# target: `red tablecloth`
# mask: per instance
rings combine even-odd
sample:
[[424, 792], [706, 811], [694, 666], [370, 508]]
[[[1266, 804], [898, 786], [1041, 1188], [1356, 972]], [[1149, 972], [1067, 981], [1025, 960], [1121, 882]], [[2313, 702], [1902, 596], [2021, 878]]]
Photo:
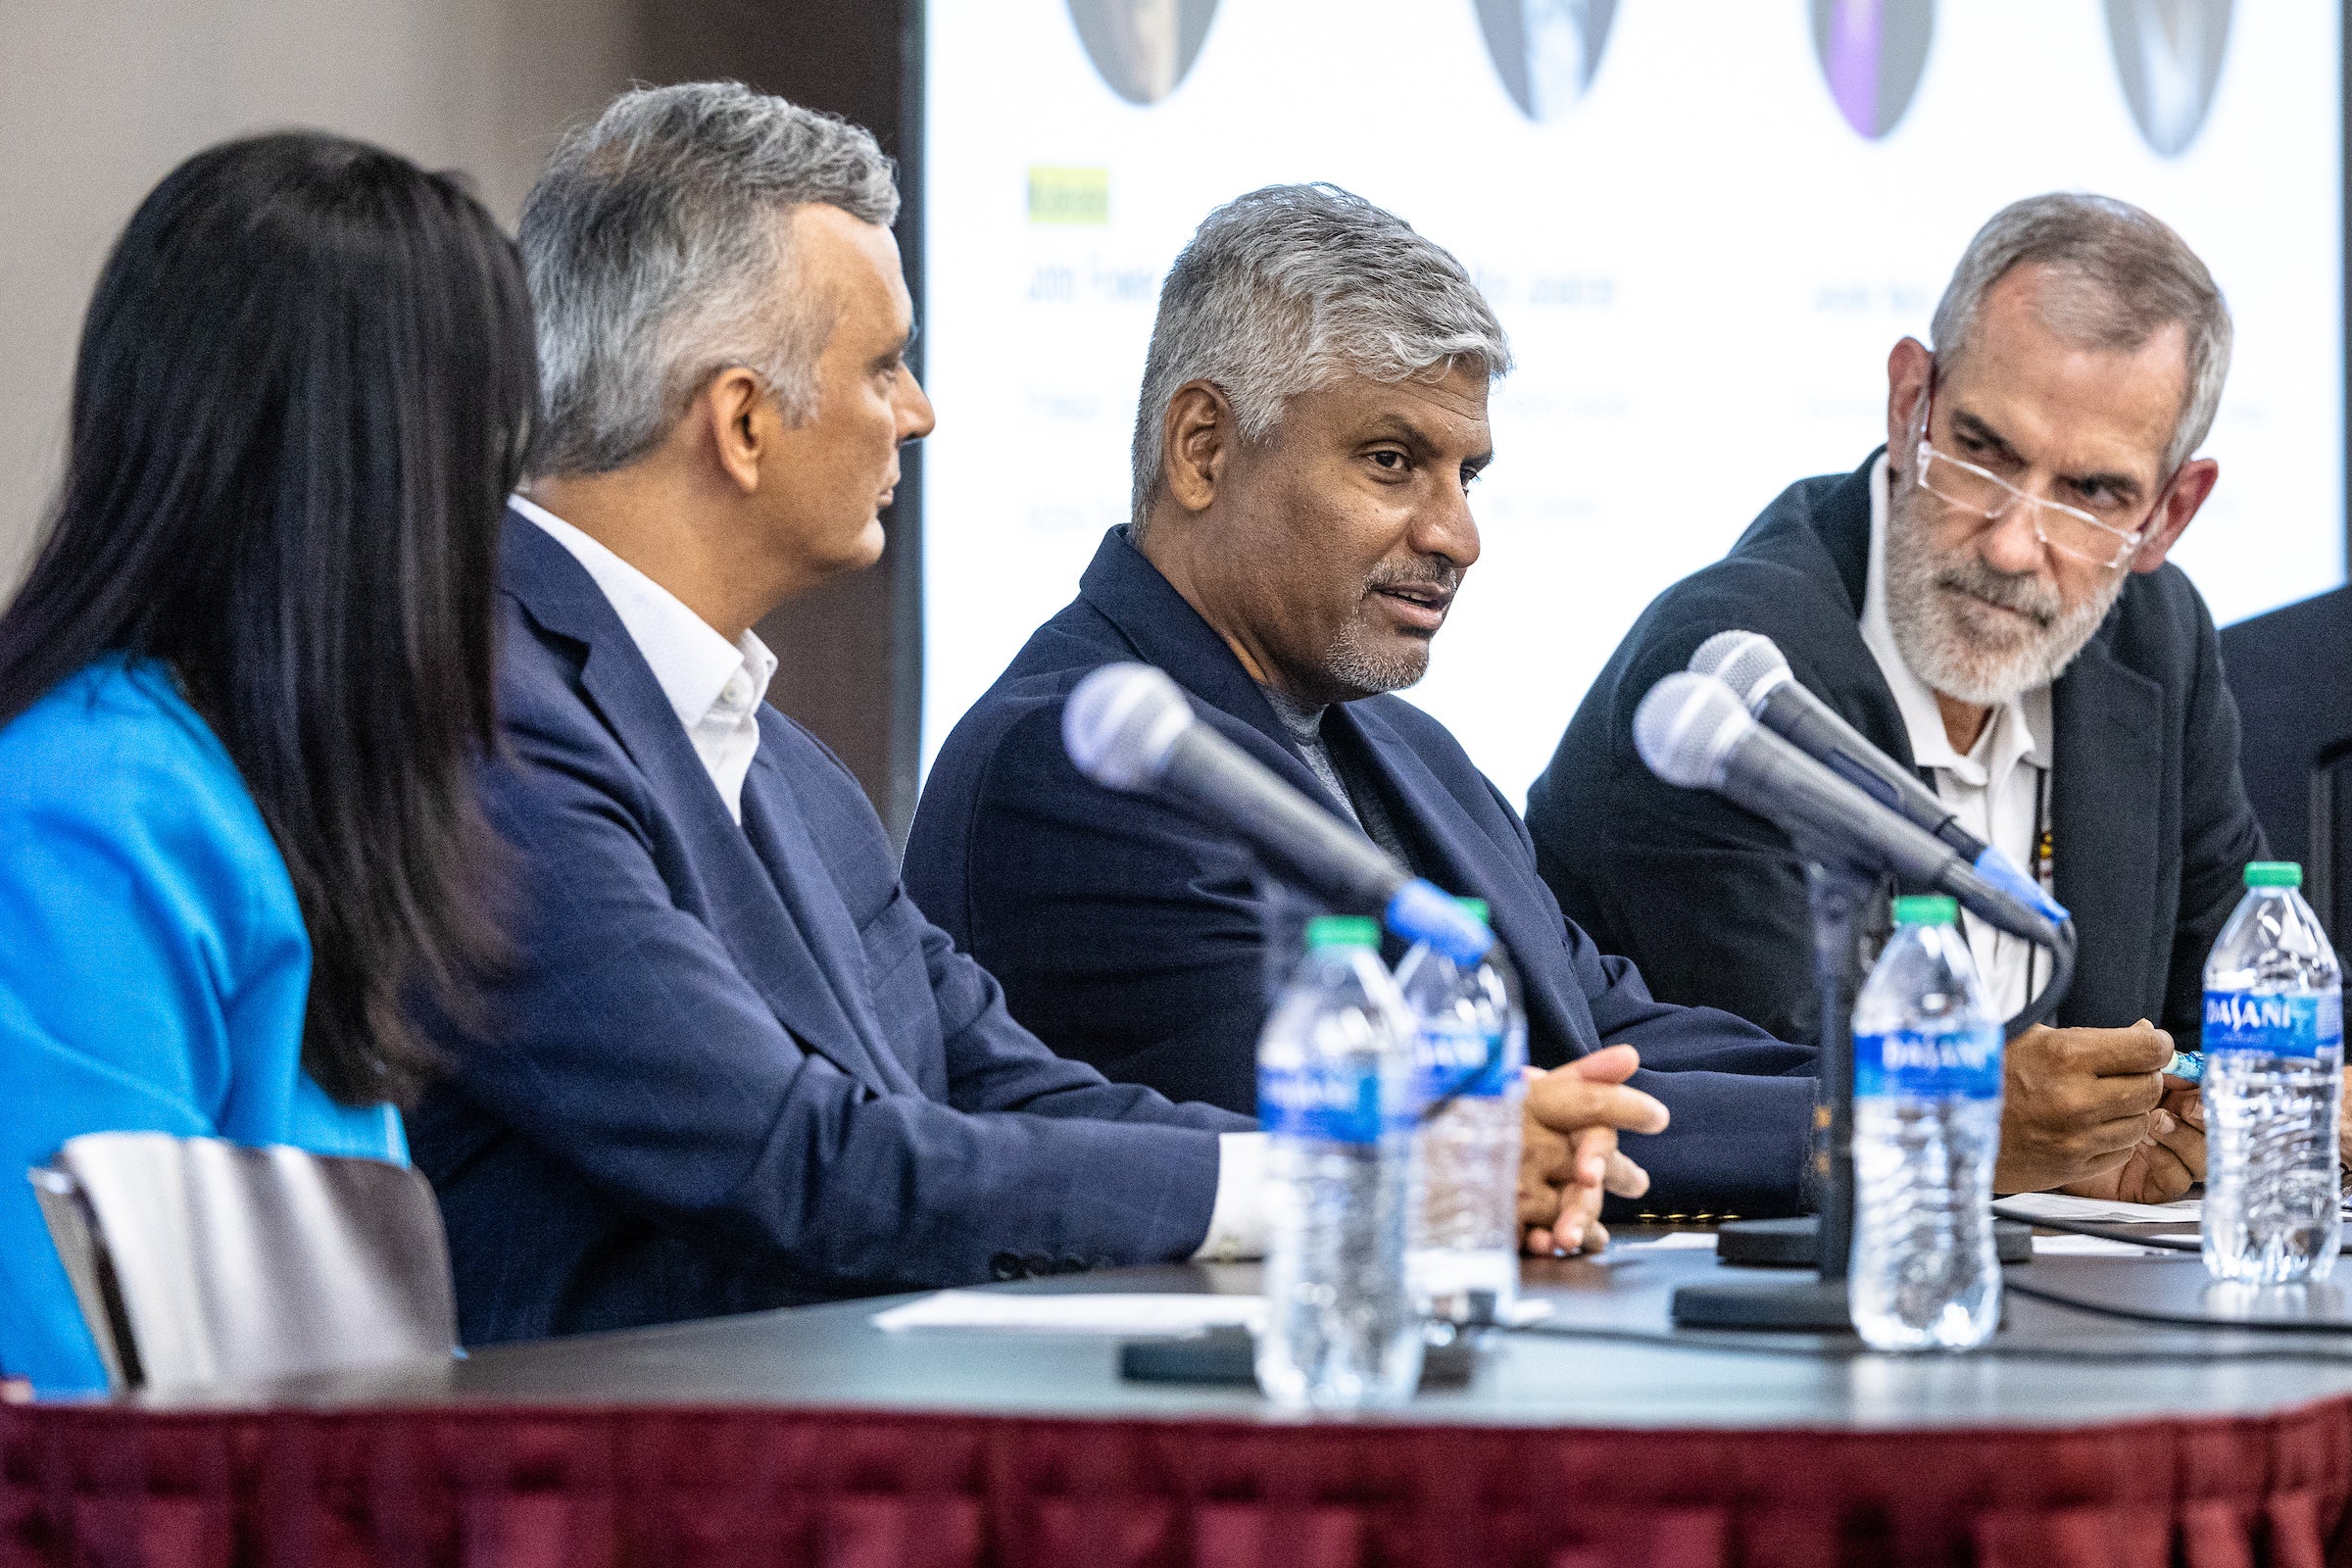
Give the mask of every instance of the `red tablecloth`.
[[150, 1413], [113, 1407], [0, 1407], [0, 1560], [9, 1564], [316, 1565], [461, 1563], [590, 1568], [623, 1565], [1147, 1564], [1342, 1568], [1381, 1564], [1820, 1568], [1837, 1562], [2189, 1568], [2352, 1563], [2352, 1400], [2332, 1400], [2273, 1417], [2074, 1429], [1892, 1434], [1592, 1430], [1058, 1420], [808, 1410], [441, 1407], [330, 1412]]

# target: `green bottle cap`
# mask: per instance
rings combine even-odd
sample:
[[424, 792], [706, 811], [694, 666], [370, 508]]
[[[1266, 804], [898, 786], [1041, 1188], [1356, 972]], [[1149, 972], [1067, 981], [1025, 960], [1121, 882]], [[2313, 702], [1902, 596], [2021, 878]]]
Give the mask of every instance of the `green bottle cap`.
[[1310, 952], [1328, 948], [1357, 948], [1377, 950], [1380, 944], [1380, 925], [1370, 917], [1326, 915], [1311, 918], [1305, 926], [1305, 946]]
[[1455, 900], [1458, 907], [1481, 923], [1491, 925], [1491, 914], [1488, 901], [1478, 898], [1462, 897]]
[[2302, 868], [2297, 862], [2271, 861], [2253, 861], [2244, 866], [2243, 883], [2248, 888], [2299, 888], [2302, 881]]
[[1955, 923], [1958, 910], [1956, 901], [1947, 895], [1915, 895], [1896, 898], [1893, 903], [1893, 917], [1897, 926], [1930, 925], [1951, 925]]

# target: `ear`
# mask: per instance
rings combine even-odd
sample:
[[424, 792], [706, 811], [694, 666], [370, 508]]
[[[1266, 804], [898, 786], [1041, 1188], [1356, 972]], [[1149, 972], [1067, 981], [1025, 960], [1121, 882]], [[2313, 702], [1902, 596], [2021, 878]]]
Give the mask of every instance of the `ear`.
[[1911, 460], [1915, 438], [1915, 423], [1933, 376], [1934, 361], [1931, 351], [1914, 337], [1905, 336], [1891, 349], [1887, 365], [1888, 392], [1886, 415], [1886, 445], [1892, 470], [1899, 475]]
[[1239, 432], [1233, 410], [1224, 392], [1209, 381], [1196, 379], [1176, 389], [1163, 415], [1160, 481], [1171, 499], [1188, 512], [1200, 513], [1211, 505]]
[[2212, 492], [2218, 480], [2218, 461], [2201, 458], [2182, 466], [2152, 514], [2147, 535], [2131, 558], [2130, 566], [2134, 573], [2151, 573], [2163, 565], [2170, 552]]
[[698, 399], [694, 413], [707, 428], [716, 466], [725, 480], [746, 494], [758, 491], [761, 460], [772, 440], [767, 419], [771, 407], [764, 381], [756, 372], [737, 365], [720, 369]]

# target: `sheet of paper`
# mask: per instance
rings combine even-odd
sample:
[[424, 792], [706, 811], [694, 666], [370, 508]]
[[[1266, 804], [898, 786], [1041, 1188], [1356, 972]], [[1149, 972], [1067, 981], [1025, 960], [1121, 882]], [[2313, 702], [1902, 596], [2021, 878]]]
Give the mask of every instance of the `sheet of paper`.
[[1711, 1232], [1675, 1232], [1659, 1237], [1613, 1244], [1609, 1251], [1636, 1252], [1657, 1250], [1712, 1250], [1717, 1247], [1716, 1235]]
[[2095, 1237], [2060, 1234], [2034, 1236], [2034, 1250], [2036, 1256], [2169, 1256], [2194, 1259], [2196, 1254]]
[[[1260, 1297], [1220, 1295], [1077, 1294], [1038, 1295], [948, 1290], [875, 1314], [870, 1322], [885, 1332], [946, 1329], [1120, 1337], [1181, 1337], [1231, 1324], [1258, 1332], [1263, 1325], [1264, 1305]], [[1553, 1306], [1549, 1301], [1524, 1297], [1507, 1317], [1508, 1326], [1523, 1326], [1550, 1315]]]
[[1225, 1325], [1240, 1325], [1255, 1330], [1263, 1320], [1263, 1300], [1257, 1296], [1180, 1294], [1022, 1294], [948, 1290], [875, 1314], [872, 1325], [889, 1333], [924, 1329], [954, 1329], [1116, 1336], [1184, 1336]]
[[2096, 1224], [2166, 1222], [2196, 1223], [2201, 1215], [2201, 1200], [2192, 1199], [2160, 1205], [2086, 1199], [2051, 1192], [2004, 1197], [1996, 1200], [2002, 1212], [2019, 1218], [2058, 1219]]

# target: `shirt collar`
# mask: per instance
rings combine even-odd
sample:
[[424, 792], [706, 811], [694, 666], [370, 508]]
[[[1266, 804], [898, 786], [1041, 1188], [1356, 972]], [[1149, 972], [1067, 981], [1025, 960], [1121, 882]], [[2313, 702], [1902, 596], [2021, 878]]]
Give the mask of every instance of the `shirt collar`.
[[1922, 765], [1951, 771], [1961, 782], [1980, 787], [2008, 774], [2020, 760], [2047, 769], [2051, 753], [2052, 711], [2049, 686], [2034, 687], [1995, 710], [1970, 755], [1959, 754], [1950, 744], [1933, 689], [1907, 664], [1895, 641], [1887, 609], [1886, 586], [1886, 546], [1890, 511], [1889, 458], [1883, 452], [1871, 472], [1871, 538], [1861, 633], [1898, 704], [1916, 760]]
[[564, 547], [594, 578], [642, 655], [682, 725], [692, 732], [721, 704], [738, 673], [747, 677], [741, 703], [727, 702], [738, 717], [754, 713], [775, 671], [778, 661], [756, 634], [748, 629], [732, 644], [666, 589], [594, 538], [518, 493], [509, 503]]

